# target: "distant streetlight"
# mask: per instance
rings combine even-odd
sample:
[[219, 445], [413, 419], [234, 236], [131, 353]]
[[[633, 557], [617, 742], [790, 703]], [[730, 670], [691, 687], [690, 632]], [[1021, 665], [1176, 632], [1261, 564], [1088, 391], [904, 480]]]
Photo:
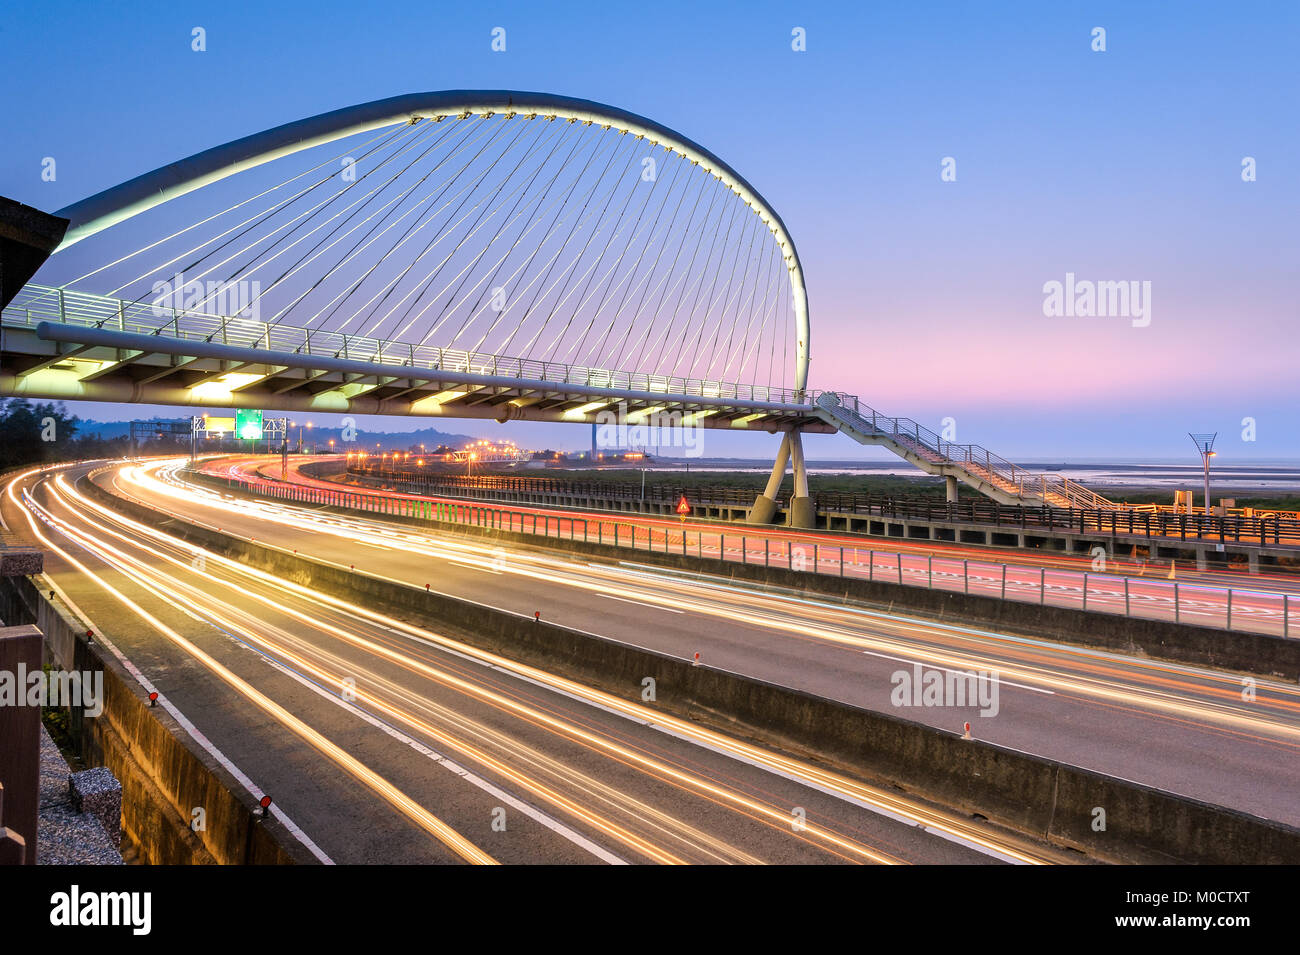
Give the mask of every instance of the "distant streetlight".
[[1204, 498], [1205, 516], [1209, 516], [1211, 512], [1210, 495], [1210, 458], [1216, 455], [1213, 448], [1218, 433], [1209, 434], [1203, 433], [1199, 434], [1189, 433], [1189, 437], [1193, 440], [1203, 461], [1204, 475]]

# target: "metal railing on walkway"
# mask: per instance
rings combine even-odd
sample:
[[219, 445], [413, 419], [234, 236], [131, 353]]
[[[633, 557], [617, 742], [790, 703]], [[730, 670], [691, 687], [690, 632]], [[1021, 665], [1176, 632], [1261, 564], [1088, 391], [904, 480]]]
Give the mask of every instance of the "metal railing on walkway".
[[934, 466], [952, 466], [1023, 500], [1039, 500], [1050, 506], [1081, 506], [1101, 509], [1114, 506], [1110, 501], [1080, 484], [1061, 475], [1033, 473], [993, 453], [983, 446], [950, 442], [912, 419], [887, 416], [861, 403], [857, 397], [835, 392], [820, 392], [814, 402], [834, 417], [845, 421], [865, 436], [885, 438]]
[[548, 382], [623, 391], [728, 399], [784, 405], [806, 405], [817, 393], [779, 387], [612, 370], [497, 355], [264, 322], [245, 317], [223, 315], [136, 302], [29, 283], [0, 314], [4, 326], [33, 328], [44, 321], [308, 356], [325, 356], [409, 368]]

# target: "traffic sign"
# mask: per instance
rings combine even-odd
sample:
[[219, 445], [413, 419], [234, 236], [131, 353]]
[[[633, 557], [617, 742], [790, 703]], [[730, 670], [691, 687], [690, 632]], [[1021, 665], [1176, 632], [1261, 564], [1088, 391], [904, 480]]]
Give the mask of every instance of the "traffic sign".
[[691, 513], [691, 507], [685, 495], [682, 494], [675, 508], [676, 512], [683, 521], [687, 515]]
[[235, 430], [237, 438], [256, 440], [263, 437], [263, 412], [259, 410], [245, 409], [237, 409], [235, 419]]

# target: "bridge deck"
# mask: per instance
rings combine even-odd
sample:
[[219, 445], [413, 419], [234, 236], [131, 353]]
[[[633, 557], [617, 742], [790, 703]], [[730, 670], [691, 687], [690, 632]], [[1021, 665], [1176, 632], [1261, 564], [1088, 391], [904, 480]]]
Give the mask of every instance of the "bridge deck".
[[832, 433], [836, 428], [822, 419], [810, 401], [815, 395], [781, 388], [623, 372], [460, 351], [196, 313], [181, 313], [103, 297], [30, 286], [3, 312], [4, 351], [0, 363], [0, 392], [33, 398], [135, 402], [221, 408], [248, 407], [276, 410], [561, 421], [594, 423], [602, 410], [620, 412], [620, 423], [677, 425], [775, 432], [794, 429]]
[[290, 411], [601, 423], [613, 411], [620, 426], [676, 426], [757, 431], [842, 432], [863, 444], [879, 444], [928, 473], [950, 477], [1003, 504], [1038, 503], [1056, 507], [1110, 508], [1114, 503], [1059, 475], [1032, 474], [978, 446], [949, 443], [910, 419], [885, 416], [844, 394], [618, 371], [455, 350], [147, 305], [30, 284], [0, 315], [5, 342], [0, 359], [0, 393], [43, 399], [90, 400], [220, 408], [240, 407]]

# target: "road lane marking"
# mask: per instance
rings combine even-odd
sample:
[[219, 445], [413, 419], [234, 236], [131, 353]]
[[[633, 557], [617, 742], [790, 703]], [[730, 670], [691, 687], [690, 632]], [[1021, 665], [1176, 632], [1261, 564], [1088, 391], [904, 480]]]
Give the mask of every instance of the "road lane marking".
[[679, 609], [667, 607], [603, 593], [597, 593], [596, 596], [649, 608], [677, 614], [681, 614], [685, 612]]

